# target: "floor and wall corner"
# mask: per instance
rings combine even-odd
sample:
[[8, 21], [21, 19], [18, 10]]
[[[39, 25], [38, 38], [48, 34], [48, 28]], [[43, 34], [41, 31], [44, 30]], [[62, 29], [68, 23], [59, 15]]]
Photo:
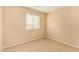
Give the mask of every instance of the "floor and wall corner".
[[[32, 9], [28, 7], [11, 6], [10, 6], [1, 6], [0, 9], [0, 51], [6, 52], [10, 51], [11, 52], [29, 52], [29, 51], [33, 52], [35, 51], [42, 52], [46, 51], [47, 52], [51, 51], [54, 52], [59, 51], [57, 52], [63, 51], [61, 52], [66, 51], [64, 52], [73, 51], [79, 51], [79, 35], [78, 37], [79, 31], [79, 7], [69, 7], [65, 6], [60, 8], [56, 8], [50, 12], [47, 12], [49, 13], [39, 11], [32, 8]], [[26, 30], [26, 14], [28, 13], [36, 15], [39, 15], [40, 17], [40, 29], [38, 30], [32, 30], [30, 31]], [[37, 9], [40, 7], [36, 7]], [[42, 8], [44, 8], [43, 6]]]

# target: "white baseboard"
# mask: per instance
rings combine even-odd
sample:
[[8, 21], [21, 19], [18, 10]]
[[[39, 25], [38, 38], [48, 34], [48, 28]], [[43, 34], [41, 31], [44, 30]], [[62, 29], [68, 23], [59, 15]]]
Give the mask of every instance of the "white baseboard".
[[33, 38], [32, 40], [26, 41], [17, 42], [17, 43], [10, 45], [4, 46], [3, 49], [7, 48], [18, 45], [31, 42], [32, 41], [41, 39], [45, 38], [42, 36], [38, 36], [40, 37]]
[[58, 40], [54, 38], [53, 38], [48, 35], [47, 38], [50, 39], [54, 40], [67, 45], [77, 48], [79, 48], [79, 46], [78, 46], [74, 44], [69, 43], [64, 41]]
[[[14, 44], [5, 46], [4, 45], [3, 49], [7, 48], [18, 45], [31, 42], [31, 41], [38, 40], [44, 38], [45, 38], [45, 36], [43, 37], [44, 36], [40, 36], [36, 38], [33, 38], [33, 40], [29, 40], [28, 42], [26, 41], [18, 42]], [[54, 40], [67, 45], [74, 47], [79, 48], [79, 46], [78, 46], [74, 44], [70, 44], [70, 43], [58, 40], [52, 37], [49, 36], [51, 35], [47, 35], [46, 38]]]

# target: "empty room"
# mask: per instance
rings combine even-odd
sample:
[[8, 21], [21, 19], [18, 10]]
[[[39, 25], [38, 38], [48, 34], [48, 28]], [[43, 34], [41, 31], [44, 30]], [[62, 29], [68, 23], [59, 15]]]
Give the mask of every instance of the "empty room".
[[3, 52], [72, 52], [76, 51], [75, 52], [79, 51], [79, 6], [0, 6], [0, 51]]

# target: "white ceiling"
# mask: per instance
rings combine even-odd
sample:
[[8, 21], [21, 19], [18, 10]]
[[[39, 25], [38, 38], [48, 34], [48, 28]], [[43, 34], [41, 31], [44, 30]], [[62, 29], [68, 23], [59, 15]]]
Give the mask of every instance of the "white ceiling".
[[56, 10], [63, 7], [64, 6], [27, 6], [27, 7], [41, 12], [48, 13], [52, 11]]

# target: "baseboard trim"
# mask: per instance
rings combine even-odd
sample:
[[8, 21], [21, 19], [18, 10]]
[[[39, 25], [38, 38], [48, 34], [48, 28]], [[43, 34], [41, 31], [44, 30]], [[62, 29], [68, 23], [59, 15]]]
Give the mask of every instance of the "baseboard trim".
[[[3, 49], [7, 48], [18, 45], [31, 42], [32, 41], [33, 41], [45, 38], [46, 37], [41, 36], [37, 38], [32, 39], [34, 40], [29, 40], [28, 42], [26, 41], [18, 42], [14, 44], [5, 46], [4, 45]], [[54, 40], [67, 45], [77, 48], [79, 48], [79, 46], [78, 46], [74, 44], [70, 44], [70, 43], [58, 40], [52, 37], [49, 36], [51, 35], [47, 35], [47, 37], [46, 38]]]
[[19, 42], [16, 43], [11, 45], [4, 46], [3, 49], [11, 47], [22, 44], [32, 42], [30, 41], [40, 40], [38, 39], [43, 39], [45, 37], [41, 36], [37, 38], [33, 38], [32, 40]]
[[78, 46], [74, 44], [70, 44], [70, 43], [58, 40], [49, 36], [46, 37], [49, 39], [51, 39], [59, 42], [70, 46], [77, 48], [79, 48], [79, 46]]

